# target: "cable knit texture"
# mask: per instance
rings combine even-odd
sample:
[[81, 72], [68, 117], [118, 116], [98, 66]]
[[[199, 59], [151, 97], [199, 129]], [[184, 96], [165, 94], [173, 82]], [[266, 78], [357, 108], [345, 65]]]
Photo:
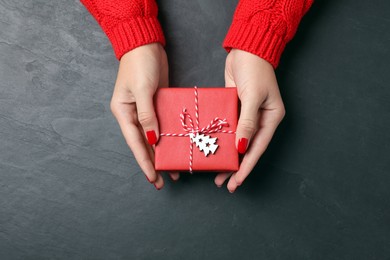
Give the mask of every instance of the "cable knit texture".
[[158, 10], [157, 5], [154, 0], [80, 0], [95, 18], [108, 37], [112, 45], [117, 58], [119, 59], [127, 52], [135, 48], [149, 43], [158, 42], [165, 46], [165, 40], [163, 32], [157, 17]]
[[[311, 6], [313, 0], [240, 0], [234, 15], [232, 24], [224, 41], [223, 46], [228, 52], [233, 48], [244, 50], [259, 56], [268, 61], [276, 68], [278, 65], [280, 57], [287, 43], [293, 38], [301, 19]], [[113, 46], [116, 56], [119, 59], [127, 52], [139, 46], [154, 42], [158, 42], [165, 46], [165, 40], [162, 29], [157, 19], [158, 8], [154, 0], [80, 0], [93, 15], [109, 38]]]
[[229, 52], [233, 48], [244, 50], [254, 54], [270, 62], [275, 69], [278, 66], [281, 55], [287, 43], [292, 39], [295, 34], [301, 19], [308, 10], [313, 2], [313, 0], [240, 0], [235, 12], [231, 26], [223, 43], [223, 47]]

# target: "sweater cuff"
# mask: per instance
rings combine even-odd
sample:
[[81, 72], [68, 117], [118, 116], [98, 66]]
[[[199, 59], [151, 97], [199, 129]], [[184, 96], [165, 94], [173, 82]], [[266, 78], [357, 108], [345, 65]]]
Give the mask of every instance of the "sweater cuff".
[[165, 39], [160, 23], [156, 17], [136, 17], [131, 19], [123, 21], [117, 24], [106, 30], [106, 33], [113, 47], [116, 56], [118, 60], [126, 53], [137, 47], [151, 43], [157, 42], [165, 46]]
[[258, 56], [268, 61], [275, 69], [279, 63], [280, 57], [286, 45], [285, 41], [284, 41], [282, 36], [278, 34], [268, 26], [260, 26], [249, 23], [244, 20], [235, 20], [232, 24], [227, 34], [223, 43], [223, 46], [229, 53], [232, 48], [243, 50], [249, 52]]

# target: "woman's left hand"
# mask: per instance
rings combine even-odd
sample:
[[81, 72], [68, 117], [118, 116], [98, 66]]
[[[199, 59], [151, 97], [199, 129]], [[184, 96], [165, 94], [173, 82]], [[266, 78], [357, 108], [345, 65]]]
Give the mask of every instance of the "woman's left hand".
[[232, 193], [240, 186], [255, 166], [270, 142], [277, 127], [285, 115], [285, 111], [273, 67], [269, 62], [251, 53], [237, 49], [232, 49], [228, 55], [226, 60], [225, 71], [225, 87], [237, 87], [238, 96], [241, 102], [241, 110], [236, 133], [236, 146], [239, 153], [244, 155], [238, 171], [231, 173], [219, 173], [215, 178], [215, 184], [219, 187], [230, 177], [227, 186], [228, 190]]

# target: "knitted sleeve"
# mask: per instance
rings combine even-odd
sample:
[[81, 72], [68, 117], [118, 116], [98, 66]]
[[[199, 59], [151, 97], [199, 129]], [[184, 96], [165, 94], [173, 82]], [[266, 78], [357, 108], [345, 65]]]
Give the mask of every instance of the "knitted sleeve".
[[149, 43], [158, 42], [165, 46], [165, 40], [162, 29], [158, 20], [157, 19], [158, 7], [154, 0], [79, 0], [88, 10], [92, 14], [108, 37], [113, 47], [116, 57], [119, 59], [127, 52], [135, 48]]
[[244, 50], [254, 54], [270, 62], [275, 69], [278, 66], [280, 57], [287, 43], [292, 39], [295, 34], [301, 19], [308, 10], [313, 2], [313, 0], [240, 0], [235, 12], [232, 23], [224, 41], [223, 46], [228, 52], [233, 48]]

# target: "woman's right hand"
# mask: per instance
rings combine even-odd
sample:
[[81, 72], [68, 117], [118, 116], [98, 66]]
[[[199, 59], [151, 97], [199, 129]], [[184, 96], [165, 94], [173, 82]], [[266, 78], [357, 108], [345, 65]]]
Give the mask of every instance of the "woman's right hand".
[[[169, 87], [167, 54], [161, 44], [157, 43], [151, 43], [134, 49], [122, 56], [120, 63], [116, 82], [110, 106], [113, 114], [118, 122], [126, 142], [132, 151], [139, 165], [149, 181], [159, 190], [163, 187], [164, 183], [161, 173], [156, 172], [154, 168], [154, 152], [152, 146], [158, 141], [159, 133], [158, 123], [153, 104], [153, 97], [158, 87]], [[169, 173], [172, 179], [176, 181], [179, 177], [179, 173]]]

